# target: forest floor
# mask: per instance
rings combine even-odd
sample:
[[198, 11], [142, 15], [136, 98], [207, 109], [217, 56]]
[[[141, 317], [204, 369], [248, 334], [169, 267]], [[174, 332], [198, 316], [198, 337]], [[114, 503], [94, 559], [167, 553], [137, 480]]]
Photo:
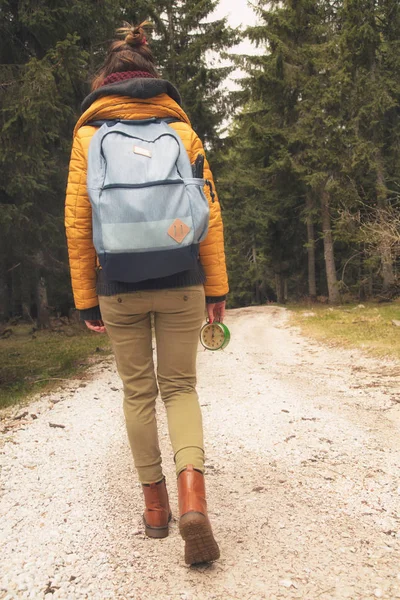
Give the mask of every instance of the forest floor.
[[380, 357], [390, 356], [400, 360], [400, 300], [387, 304], [368, 302], [370, 303], [352, 305], [348, 304], [335, 307], [331, 307], [314, 304], [308, 306], [300, 305], [290, 306], [291, 312], [291, 323], [301, 326], [302, 332], [330, 345], [358, 348], [369, 354]]
[[[141, 518], [143, 497], [133, 469], [121, 411], [121, 385], [111, 357], [92, 367], [84, 379], [75, 379], [24, 408], [8, 408], [2, 421], [0, 525], [1, 564], [0, 599], [50, 598], [64, 600], [248, 600], [252, 599], [359, 600], [400, 598], [400, 416], [399, 361], [367, 357], [359, 350], [338, 349], [305, 339], [297, 328], [290, 326], [286, 309], [263, 307], [229, 311], [226, 320], [233, 337], [226, 351], [211, 354], [199, 348], [199, 391], [204, 418], [209, 512], [222, 558], [213, 564], [186, 568], [176, 520], [172, 522], [169, 538], [161, 541], [145, 538]], [[158, 405], [160, 437], [168, 486], [175, 519], [178, 513], [174, 470], [163, 407]]]
[[53, 318], [51, 322], [51, 329], [39, 331], [30, 324], [16, 322], [1, 327], [3, 335], [0, 336], [0, 409], [27, 399], [43, 389], [54, 389], [60, 382], [73, 375], [78, 376], [87, 369], [88, 365], [93, 365], [100, 361], [103, 357], [111, 352], [110, 344], [108, 338], [95, 336], [81, 323], [67, 320]]

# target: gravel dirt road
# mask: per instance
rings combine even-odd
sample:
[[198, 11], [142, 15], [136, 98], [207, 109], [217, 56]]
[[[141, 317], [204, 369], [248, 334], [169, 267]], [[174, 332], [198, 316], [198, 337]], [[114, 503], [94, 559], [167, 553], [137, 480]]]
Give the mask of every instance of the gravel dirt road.
[[[399, 434], [400, 414], [399, 363], [368, 358], [358, 352], [329, 348], [303, 338], [298, 331], [289, 326], [285, 309], [262, 307], [229, 311], [226, 321], [232, 332], [232, 342], [224, 352], [212, 354], [199, 348], [199, 386], [207, 443], [207, 481], [210, 515], [221, 550], [221, 559], [213, 565], [186, 568], [176, 520], [166, 540], [149, 540], [143, 535], [141, 490], [134, 474], [126, 439], [121, 408], [121, 385], [111, 358], [93, 368], [90, 376], [83, 381], [71, 381], [61, 389], [11, 413], [2, 421], [0, 527], [1, 562], [0, 591], [1, 599], [124, 600], [205, 600], [256, 599], [359, 600], [400, 598], [400, 447]], [[163, 407], [159, 405], [159, 423], [166, 475], [175, 517], [177, 506], [174, 472]], [[30, 413], [18, 421], [13, 418], [26, 411]]]

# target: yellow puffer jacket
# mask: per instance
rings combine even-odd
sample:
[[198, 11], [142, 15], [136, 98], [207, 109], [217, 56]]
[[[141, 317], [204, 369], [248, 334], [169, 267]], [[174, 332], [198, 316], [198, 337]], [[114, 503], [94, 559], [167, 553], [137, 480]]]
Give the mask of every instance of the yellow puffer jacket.
[[[103, 96], [94, 101], [81, 117], [75, 126], [66, 197], [65, 219], [72, 284], [76, 308], [82, 311], [99, 305], [96, 290], [96, 270], [98, 263], [92, 237], [92, 212], [86, 186], [87, 162], [89, 145], [96, 128], [85, 124], [91, 121], [116, 118], [127, 119], [141, 119], [153, 117], [173, 117], [181, 120], [170, 125], [180, 136], [193, 164], [199, 153], [205, 154], [202, 143], [191, 127], [189, 119], [177, 102], [165, 93], [148, 99], [140, 99], [122, 96]], [[204, 190], [209, 202], [210, 210], [210, 219], [208, 236], [200, 245], [200, 259], [206, 274], [205, 292], [207, 296], [217, 297], [225, 295], [228, 291], [228, 284], [224, 248], [223, 225], [217, 195], [214, 202], [211, 201], [209, 190], [207, 185]], [[215, 191], [213, 177], [208, 163], [205, 159], [204, 178], [210, 180]]]

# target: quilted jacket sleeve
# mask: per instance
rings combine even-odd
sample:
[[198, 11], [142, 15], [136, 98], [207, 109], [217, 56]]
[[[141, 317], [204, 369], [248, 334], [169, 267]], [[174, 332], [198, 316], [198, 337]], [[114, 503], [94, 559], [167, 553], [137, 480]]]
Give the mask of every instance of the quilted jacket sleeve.
[[[205, 185], [205, 191], [210, 207], [210, 217], [208, 234], [206, 238], [200, 245], [200, 259], [206, 274], [205, 292], [208, 302], [213, 301], [218, 301], [224, 299], [229, 290], [224, 247], [224, 235], [220, 204], [218, 198], [212, 173], [207, 159], [205, 157], [204, 170], [204, 178], [210, 182], [213, 192], [213, 199], [211, 196], [209, 185]], [[205, 154], [202, 143], [197, 135], [193, 132], [191, 148], [191, 162], [194, 162], [198, 154]]]
[[71, 156], [66, 196], [65, 215], [65, 222], [73, 292], [76, 308], [85, 311], [97, 307], [99, 303], [96, 291], [96, 254], [92, 237], [92, 212], [86, 186], [87, 160], [79, 134], [74, 139]]

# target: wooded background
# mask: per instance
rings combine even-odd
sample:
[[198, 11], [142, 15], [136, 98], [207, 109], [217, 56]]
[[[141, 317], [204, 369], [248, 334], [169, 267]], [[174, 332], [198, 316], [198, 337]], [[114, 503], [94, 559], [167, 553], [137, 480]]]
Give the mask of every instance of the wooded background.
[[[204, 141], [216, 178], [224, 216], [230, 285], [229, 306], [320, 297], [334, 303], [349, 299], [390, 298], [398, 294], [400, 257], [400, 3], [396, 0], [297, 0], [254, 2], [259, 24], [240, 32], [230, 28], [225, 20], [211, 20], [217, 1], [37, 0], [0, 0], [0, 320], [20, 316], [46, 326], [50, 314], [68, 314], [73, 305], [63, 222], [65, 190], [73, 126], [80, 113], [80, 104], [89, 90], [89, 81], [101, 62], [117, 27], [125, 20], [136, 23], [148, 18], [154, 25], [152, 44], [162, 76], [178, 86], [195, 130]], [[258, 55], [231, 57], [226, 68], [227, 53], [245, 35], [258, 46]], [[237, 91], [228, 91], [226, 76], [240, 65], [243, 75]]]

